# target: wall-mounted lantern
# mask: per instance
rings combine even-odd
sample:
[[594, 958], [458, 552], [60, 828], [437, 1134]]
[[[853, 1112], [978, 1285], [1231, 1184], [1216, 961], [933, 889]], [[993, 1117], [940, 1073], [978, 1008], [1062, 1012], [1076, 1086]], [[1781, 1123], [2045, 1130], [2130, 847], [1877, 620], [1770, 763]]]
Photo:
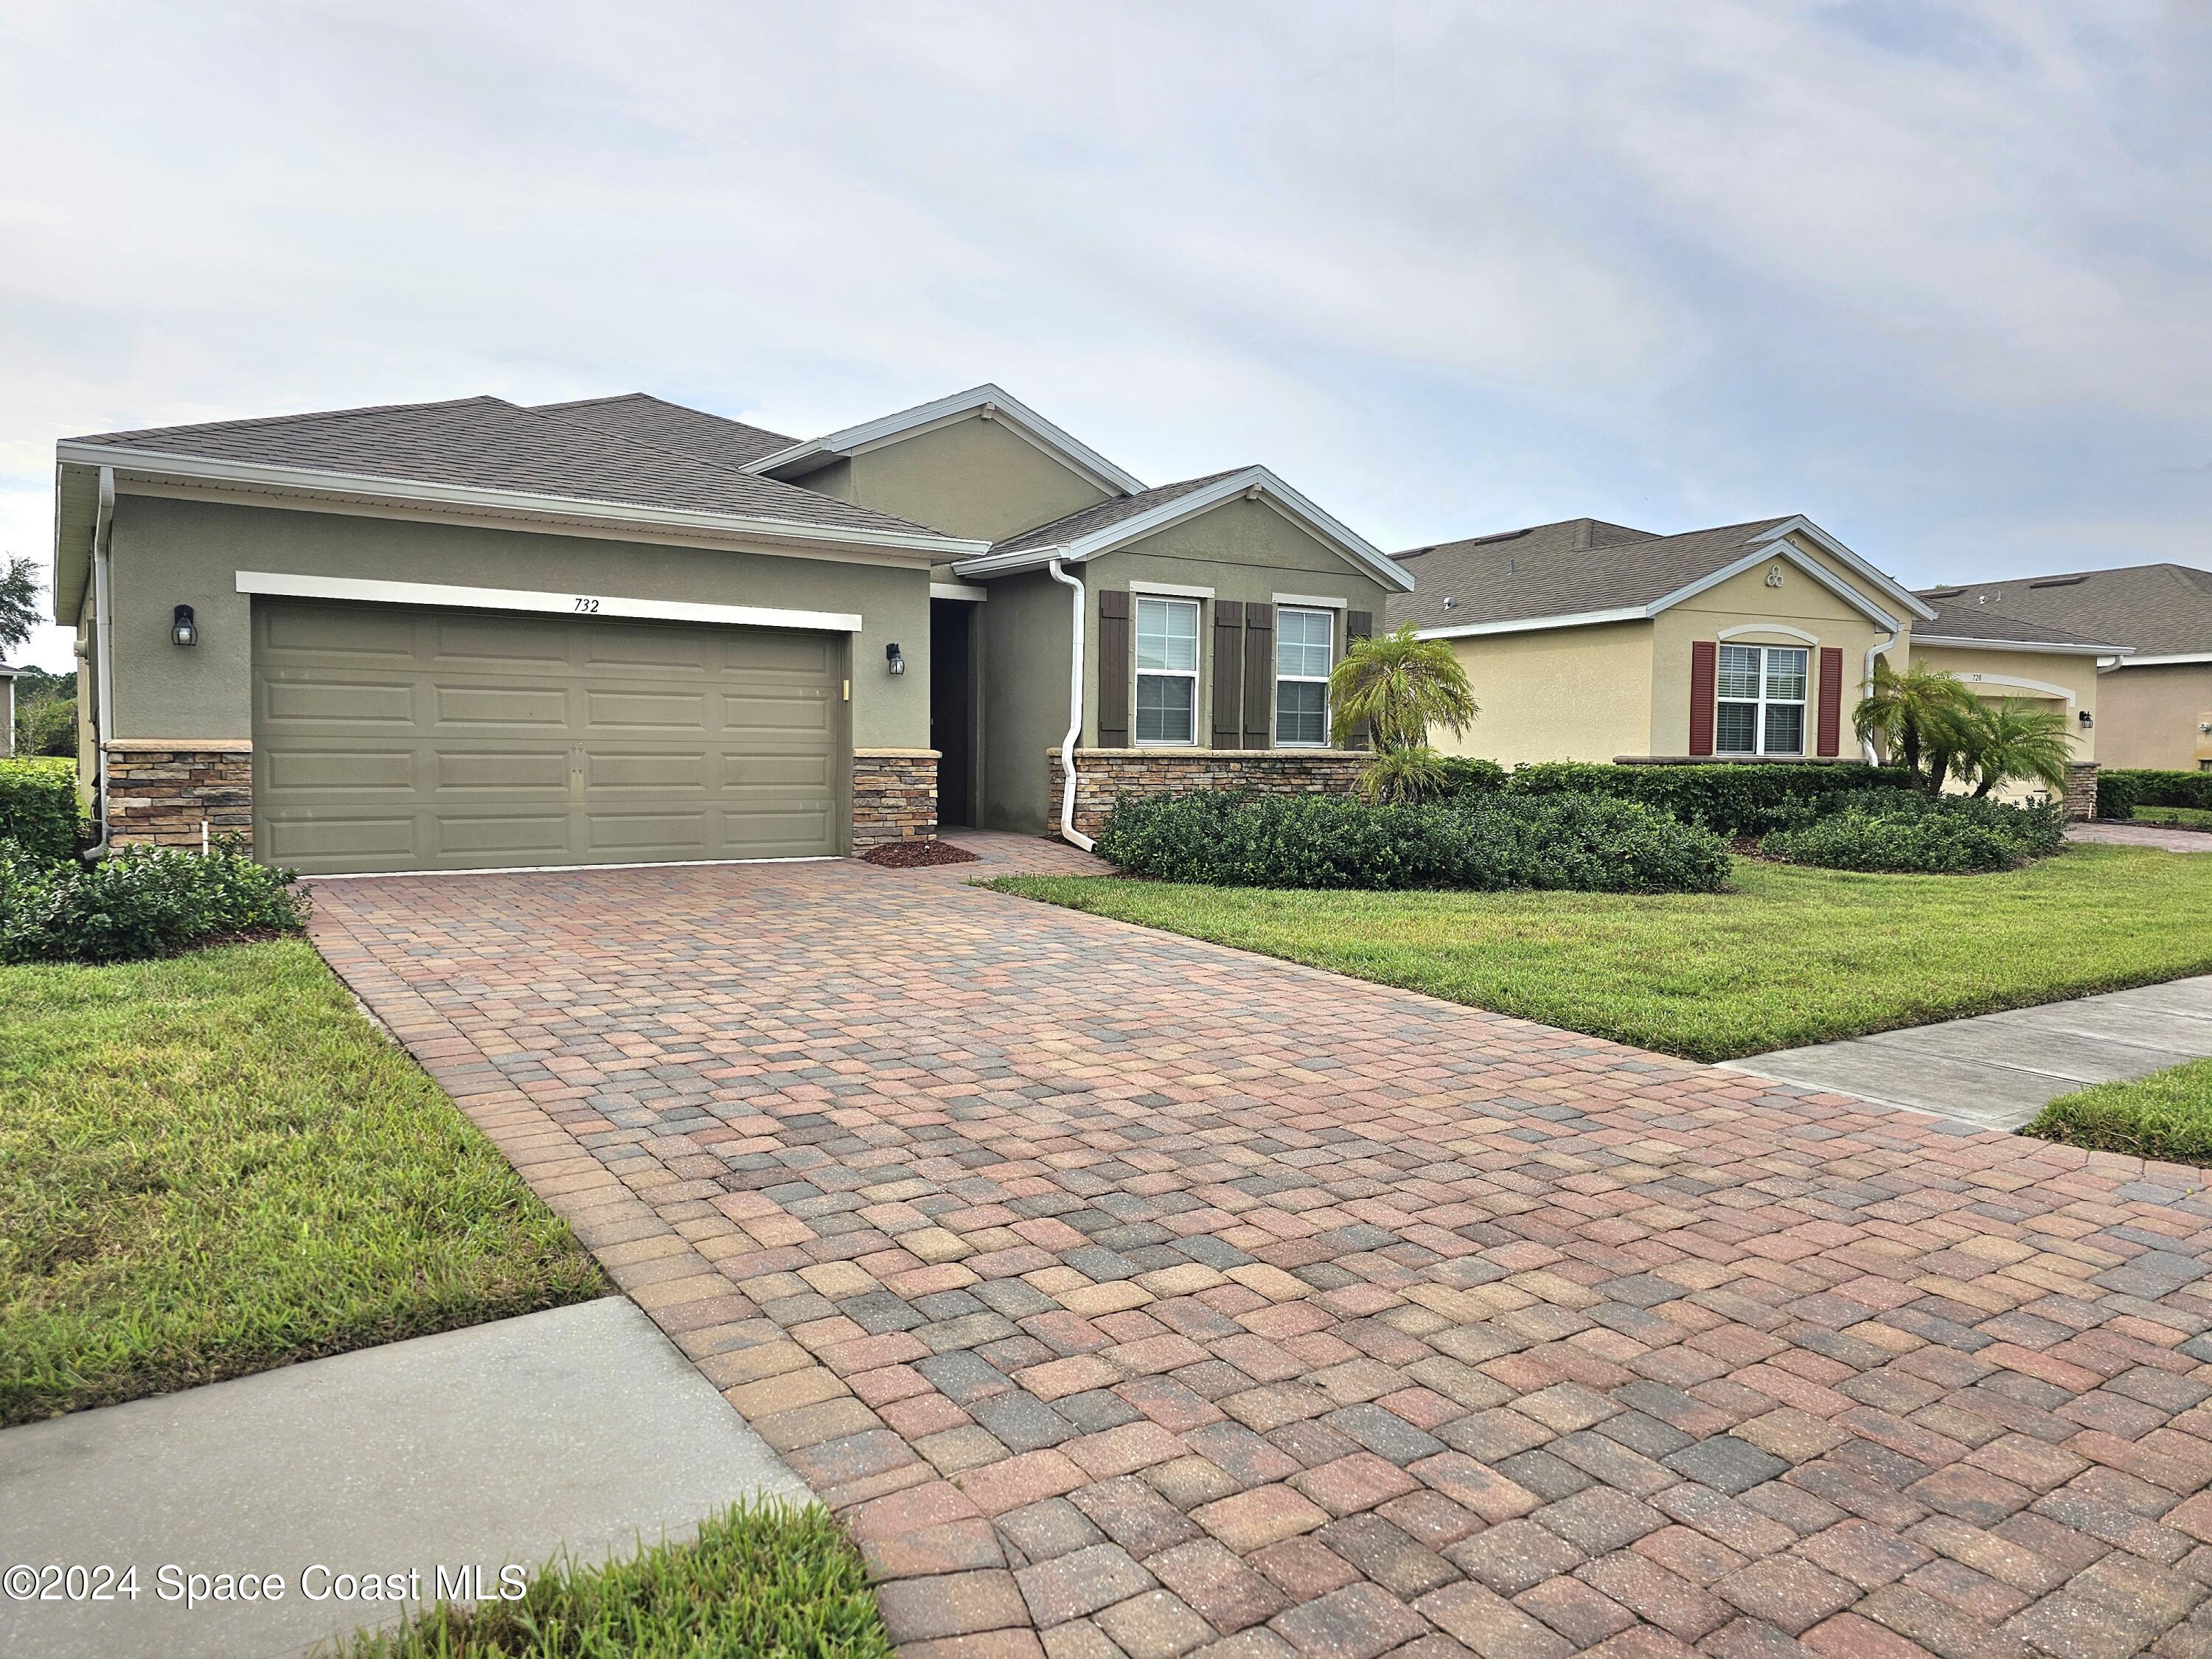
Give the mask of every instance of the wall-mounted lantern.
[[2078, 712], [2079, 724], [2085, 728], [2094, 727], [2094, 720], [2091, 711], [2085, 708]]
[[899, 644], [892, 642], [886, 646], [885, 656], [889, 673], [894, 677], [902, 676], [905, 672], [905, 661]]
[[173, 608], [172, 635], [173, 643], [181, 647], [196, 647], [198, 637], [194, 611], [191, 605], [179, 604]]

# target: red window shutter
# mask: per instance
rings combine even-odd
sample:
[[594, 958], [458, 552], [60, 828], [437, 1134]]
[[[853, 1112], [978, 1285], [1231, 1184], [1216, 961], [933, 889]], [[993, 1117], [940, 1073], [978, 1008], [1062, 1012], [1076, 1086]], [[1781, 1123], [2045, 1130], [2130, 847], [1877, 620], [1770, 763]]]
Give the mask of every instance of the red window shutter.
[[1717, 684], [1717, 641], [1696, 641], [1692, 643], [1689, 737], [1689, 750], [1693, 757], [1713, 755]]
[[1840, 745], [1843, 652], [1839, 647], [1823, 647], [1820, 651], [1817, 717], [1817, 755], [1829, 758], [1839, 755]]

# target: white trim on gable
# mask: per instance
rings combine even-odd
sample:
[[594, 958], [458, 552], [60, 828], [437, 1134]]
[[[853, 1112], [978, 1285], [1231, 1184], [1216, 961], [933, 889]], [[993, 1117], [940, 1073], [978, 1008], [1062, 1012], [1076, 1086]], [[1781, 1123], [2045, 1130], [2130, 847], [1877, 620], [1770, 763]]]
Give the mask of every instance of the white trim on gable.
[[1824, 552], [1838, 560], [1911, 615], [1922, 620], [1932, 620], [1936, 613], [1919, 599], [1803, 515], [1796, 515], [1761, 533], [1753, 540], [1763, 544], [1784, 539], [1793, 532], [1804, 535]]
[[1413, 579], [1384, 554], [1261, 465], [1243, 469], [1064, 544], [1041, 545], [955, 562], [953, 568], [958, 575], [981, 577], [1041, 568], [1055, 557], [1064, 564], [1091, 560], [1244, 495], [1261, 501], [1328, 544], [1347, 561], [1398, 592], [1412, 592]]
[[746, 471], [769, 477], [808, 470], [975, 415], [1005, 422], [1011, 430], [1111, 495], [1134, 495], [1146, 488], [1143, 483], [994, 385], [988, 382], [942, 398], [786, 447], [747, 464]]

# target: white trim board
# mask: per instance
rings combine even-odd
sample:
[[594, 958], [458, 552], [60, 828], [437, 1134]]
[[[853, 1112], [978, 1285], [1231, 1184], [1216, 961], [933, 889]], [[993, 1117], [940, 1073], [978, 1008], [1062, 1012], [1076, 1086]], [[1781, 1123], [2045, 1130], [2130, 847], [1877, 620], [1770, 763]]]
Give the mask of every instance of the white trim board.
[[527, 591], [319, 575], [239, 570], [235, 577], [236, 591], [240, 593], [614, 618], [692, 622], [716, 624], [859, 633], [864, 619], [857, 614], [635, 599], [619, 595]]
[[930, 585], [931, 599], [979, 602], [986, 601], [989, 597], [988, 588], [980, 585], [932, 581]]
[[1332, 609], [1348, 611], [1350, 602], [1346, 599], [1282, 593], [1278, 592], [1272, 595], [1273, 602], [1278, 606], [1287, 605], [1296, 608]]
[[1809, 645], [1818, 645], [1820, 641], [1816, 635], [1795, 627], [1775, 623], [1764, 623], [1754, 624], [1745, 624], [1721, 630], [1716, 636], [1719, 641], [1729, 641], [1762, 634], [1773, 634], [1784, 635]]
[[1210, 599], [1216, 598], [1215, 589], [1208, 586], [1184, 585], [1132, 580], [1127, 586], [1130, 593], [1159, 597]]
[[1987, 685], [2008, 689], [2031, 690], [2071, 703], [2077, 700], [2075, 693], [2068, 688], [2051, 683], [2014, 676], [1967, 672], [1959, 677], [1962, 684], [1972, 685]]
[[787, 447], [749, 463], [745, 470], [768, 477], [811, 468], [975, 414], [1004, 421], [1026, 440], [1109, 493], [1127, 495], [1144, 490], [1143, 483], [994, 385], [986, 383], [934, 401]]
[[2032, 652], [2049, 653], [2126, 657], [2126, 648], [2091, 643], [2010, 641], [1945, 635], [1932, 634], [1914, 634], [1908, 643], [1914, 648], [1923, 646], [1954, 648]]
[[[2184, 665], [2212, 664], [2212, 653], [2186, 653], [2132, 656], [2110, 663], [2109, 667], [2134, 667], [2160, 665]], [[2103, 647], [2106, 655], [2117, 655], [2112, 647]]]

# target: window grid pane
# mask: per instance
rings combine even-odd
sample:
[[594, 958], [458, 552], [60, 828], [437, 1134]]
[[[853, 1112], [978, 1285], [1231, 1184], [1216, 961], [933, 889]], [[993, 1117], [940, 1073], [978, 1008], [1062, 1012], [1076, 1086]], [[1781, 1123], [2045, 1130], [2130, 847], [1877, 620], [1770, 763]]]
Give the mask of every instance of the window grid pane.
[[1195, 679], [1177, 676], [1141, 674], [1138, 677], [1134, 733], [1138, 743], [1188, 744], [1194, 740]]
[[1139, 598], [1137, 605], [1136, 652], [1138, 668], [1176, 671], [1194, 671], [1197, 665], [1198, 605], [1194, 601]]
[[1720, 698], [1753, 700], [1759, 695], [1760, 653], [1757, 647], [1723, 646], [1719, 648], [1717, 665], [1717, 690]]
[[1327, 686], [1319, 681], [1284, 681], [1278, 684], [1277, 741], [1280, 744], [1319, 746], [1327, 741]]
[[1284, 608], [1278, 615], [1278, 676], [1322, 678], [1327, 678], [1331, 667], [1333, 615], [1326, 611]]
[[1766, 651], [1766, 696], [1769, 701], [1802, 702], [1806, 697], [1808, 653], [1802, 649], [1776, 647]]
[[1803, 705], [1798, 702], [1768, 703], [1765, 711], [1765, 736], [1764, 752], [1769, 754], [1795, 754], [1802, 752], [1805, 711]]
[[1716, 729], [1716, 747], [1719, 753], [1755, 753], [1755, 735], [1757, 728], [1757, 704], [1745, 702], [1724, 702], [1718, 705]]

